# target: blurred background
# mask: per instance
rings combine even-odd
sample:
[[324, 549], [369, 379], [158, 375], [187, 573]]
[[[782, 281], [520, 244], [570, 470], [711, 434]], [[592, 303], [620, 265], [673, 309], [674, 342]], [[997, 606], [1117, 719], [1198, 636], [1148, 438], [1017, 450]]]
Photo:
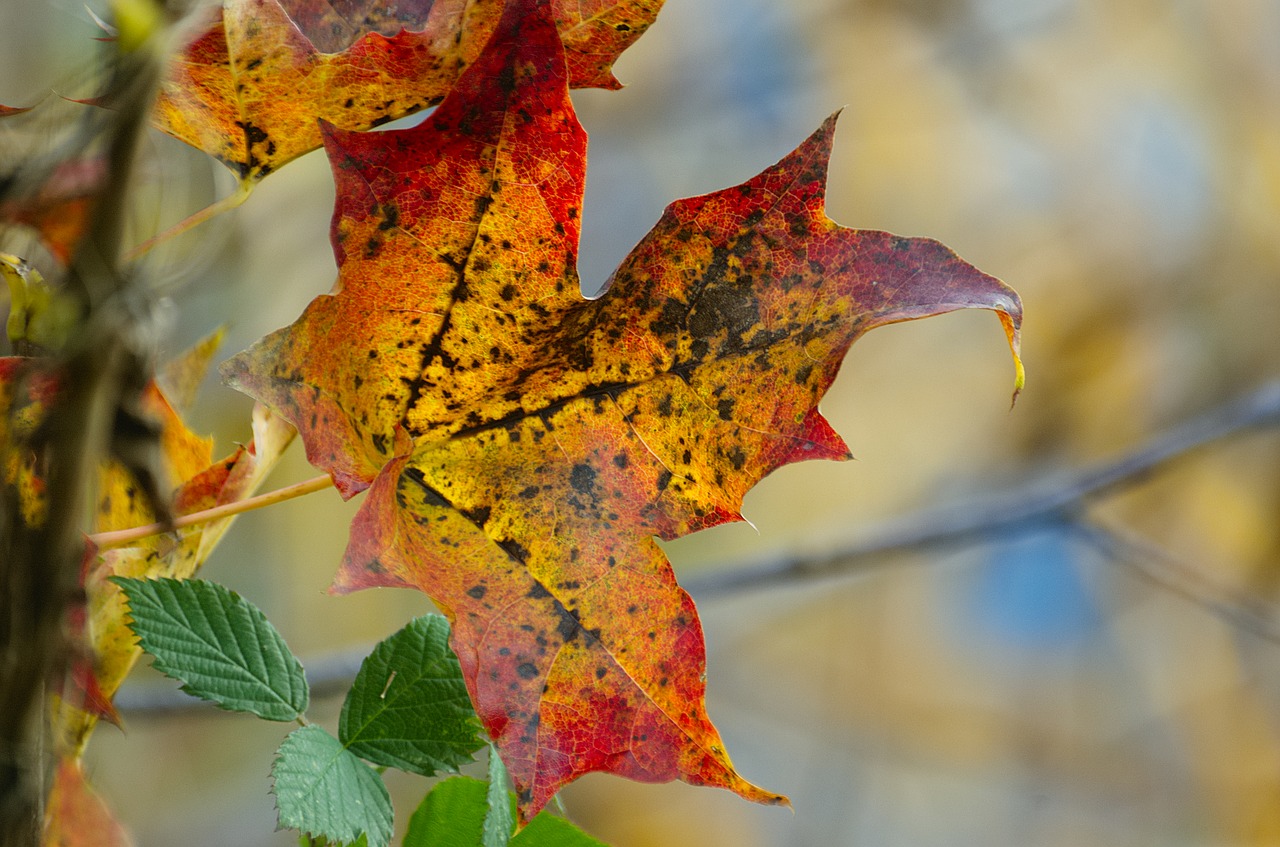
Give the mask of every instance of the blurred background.
[[[1280, 5], [1270, 0], [669, 0], [653, 29], [616, 64], [623, 92], [578, 91], [573, 97], [592, 139], [580, 265], [585, 289], [595, 291], [671, 200], [739, 183], [781, 157], [841, 106], [827, 210], [839, 224], [935, 237], [1022, 293], [1028, 388], [1009, 412], [1012, 370], [997, 319], [985, 312], [880, 329], [856, 343], [822, 409], [858, 457], [854, 463], [812, 463], [780, 469], [747, 497], [747, 523], [721, 527], [666, 545], [680, 577], [707, 587], [719, 573], [776, 557], [832, 556], [921, 508], [965, 505], [1051, 474], [1127, 454], [1184, 420], [1280, 376]], [[1280, 643], [1245, 620], [1271, 622], [1280, 587], [1280, 433], [1271, 428], [1218, 441], [1082, 508], [1094, 536], [1050, 519], [932, 550], [907, 549], [858, 561], [839, 577], [699, 595], [708, 648], [708, 707], [744, 777], [791, 797], [796, 811], [754, 807], [723, 791], [589, 776], [563, 792], [571, 817], [616, 847], [816, 845], [1279, 845], [1280, 833]], [[327, 162], [317, 152], [270, 176], [242, 208], [151, 254], [148, 271], [173, 302], [167, 349], [176, 353], [221, 322], [230, 322], [227, 355], [291, 320], [336, 277], [325, 240], [332, 199]], [[88, 757], [95, 783], [143, 845], [288, 845], [295, 837], [277, 832], [267, 772], [284, 728], [203, 708], [174, 718], [124, 714], [126, 732], [100, 728]], [[372, 643], [431, 606], [410, 591], [327, 596], [355, 507], [328, 491], [243, 517], [204, 570], [262, 606], [303, 658]], [[96, 33], [84, 6], [70, 0], [0, 0], [0, 104], [28, 105], [51, 90], [82, 97], [93, 68], [85, 43]], [[148, 138], [135, 227], [140, 239], [232, 189], [228, 172], [158, 132]], [[191, 421], [226, 448], [248, 437], [249, 402], [210, 379]], [[389, 778], [401, 828], [427, 784], [401, 774]], [[268, 487], [312, 476], [296, 446]], [[336, 699], [313, 707], [321, 723], [336, 723]], [[0, 126], [0, 150], [21, 148]], [[156, 685], [156, 674], [141, 668], [137, 685]]]

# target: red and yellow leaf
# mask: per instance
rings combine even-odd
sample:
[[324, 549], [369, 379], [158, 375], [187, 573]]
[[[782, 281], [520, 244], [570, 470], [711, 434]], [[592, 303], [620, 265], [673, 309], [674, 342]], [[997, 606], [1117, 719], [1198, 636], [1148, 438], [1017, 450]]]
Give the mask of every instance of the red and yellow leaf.
[[58, 164], [35, 190], [26, 196], [10, 197], [0, 201], [0, 220], [26, 225], [38, 232], [50, 252], [61, 262], [67, 263], [87, 226], [94, 200], [106, 177], [106, 163], [103, 157], [94, 154], [78, 158], [71, 158]]
[[312, 462], [329, 472], [347, 497], [368, 487], [334, 591], [399, 585], [425, 590], [453, 620], [453, 640], [474, 704], [515, 779], [522, 815], [532, 817], [559, 787], [587, 771], [606, 771], [645, 781], [675, 780], [727, 787], [756, 802], [786, 802], [739, 777], [704, 709], [705, 650], [697, 612], [655, 542], [738, 518], [744, 494], [772, 469], [804, 458], [847, 458], [847, 447], [816, 409], [853, 340], [876, 326], [970, 307], [997, 311], [1017, 360], [1021, 306], [1016, 293], [934, 241], [840, 228], [824, 214], [825, 181], [834, 117], [785, 159], [739, 187], [673, 203], [595, 301], [581, 298], [575, 269], [587, 142], [570, 104], [560, 41], [543, 4], [530, 4], [536, 15], [510, 6], [492, 41], [429, 120], [409, 131], [363, 134], [325, 128], [338, 194], [331, 236], [341, 271], [335, 294], [317, 297], [294, 325], [271, 334], [224, 366], [230, 382], [276, 409], [298, 427]]
[[130, 847], [134, 842], [100, 797], [89, 784], [78, 761], [64, 758], [58, 764], [48, 799], [41, 841], [42, 847]]
[[[174, 61], [156, 108], [155, 123], [166, 132], [213, 155], [251, 183], [321, 144], [317, 117], [351, 130], [367, 129], [441, 101], [459, 75], [481, 52], [503, 10], [502, 0], [445, 0], [387, 11], [386, 4], [316, 2], [312, 0], [226, 0], [209, 25]], [[650, 26], [663, 0], [556, 0], [557, 20], [568, 53], [572, 84], [581, 87], [620, 87], [610, 69], [615, 58]], [[307, 38], [299, 24], [322, 41], [322, 47], [345, 47], [339, 52], [327, 53]]]
[[[51, 720], [55, 742], [66, 755], [81, 755], [98, 718], [110, 716], [95, 706], [95, 698], [110, 701], [142, 653], [126, 621], [128, 608], [122, 591], [108, 579], [113, 576], [140, 578], [190, 578], [202, 566], [234, 519], [228, 518], [141, 540], [134, 546], [99, 551], [85, 576], [86, 607], [85, 636], [93, 686], [73, 686], [74, 695], [55, 696]], [[254, 409], [253, 440], [220, 461], [206, 464], [186, 475], [174, 493], [173, 514], [180, 517], [251, 496], [265, 478], [293, 436], [293, 428], [260, 405]], [[96, 531], [107, 531], [145, 525], [155, 519], [148, 510], [132, 509], [125, 517], [100, 508]], [[127, 493], [128, 480], [108, 476], [101, 503]]]

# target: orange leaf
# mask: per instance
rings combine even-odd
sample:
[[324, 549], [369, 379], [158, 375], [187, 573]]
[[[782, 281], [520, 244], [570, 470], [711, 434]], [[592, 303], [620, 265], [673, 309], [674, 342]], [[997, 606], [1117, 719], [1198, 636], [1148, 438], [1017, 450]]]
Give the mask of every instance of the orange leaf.
[[103, 801], [89, 785], [79, 762], [71, 759], [64, 759], [59, 762], [45, 811], [45, 819], [41, 842], [42, 847], [130, 847], [134, 842]]
[[514, 777], [523, 817], [533, 816], [561, 785], [597, 769], [647, 781], [675, 780], [727, 787], [756, 802], [786, 802], [739, 777], [704, 709], [705, 650], [697, 612], [655, 542], [738, 518], [743, 496], [759, 479], [783, 464], [807, 458], [847, 458], [847, 448], [816, 409], [851, 342], [875, 326], [966, 308], [997, 310], [1017, 360], [1021, 307], [1016, 293], [933, 241], [837, 227], [823, 212], [826, 168], [835, 120], [831, 118], [793, 153], [744, 185], [674, 204], [614, 275], [607, 293], [592, 302], [580, 297], [575, 267], [585, 164], [585, 137], [571, 109], [560, 44], [543, 4], [529, 2], [541, 15], [510, 6], [493, 40], [433, 116], [413, 130], [365, 134], [325, 130], [338, 191], [332, 237], [341, 272], [336, 294], [317, 297], [295, 324], [270, 335], [223, 367], [231, 383], [276, 408], [299, 428], [312, 462], [329, 472], [347, 497], [369, 487], [334, 587], [339, 593], [374, 586], [415, 587], [428, 593], [454, 621], [452, 637], [474, 704]]
[[[476, 59], [492, 32], [503, 7], [501, 0], [442, 0], [387, 15], [384, 4], [341, 3], [347, 14], [313, 0], [226, 0], [209, 25], [174, 62], [156, 107], [155, 122], [162, 130], [215, 156], [247, 182], [255, 182], [296, 157], [321, 146], [317, 117], [351, 130], [367, 129], [440, 102], [463, 69]], [[568, 52], [574, 86], [619, 88], [610, 70], [614, 59], [649, 27], [663, 0], [557, 0], [558, 20]], [[299, 22], [322, 43], [319, 48], [299, 27]], [[341, 46], [341, 52], [327, 53], [320, 48]], [[374, 26], [390, 32], [366, 31]]]

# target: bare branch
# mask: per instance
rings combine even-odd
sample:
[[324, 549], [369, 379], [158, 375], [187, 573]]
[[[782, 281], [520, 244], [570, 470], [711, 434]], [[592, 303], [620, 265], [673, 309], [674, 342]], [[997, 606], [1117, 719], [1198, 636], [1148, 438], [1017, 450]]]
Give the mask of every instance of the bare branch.
[[867, 567], [884, 554], [966, 542], [1033, 524], [1066, 520], [1074, 523], [1074, 517], [1087, 501], [1139, 482], [1160, 467], [1206, 445], [1250, 429], [1280, 425], [1280, 382], [1274, 382], [1180, 425], [1119, 458], [1082, 470], [1053, 476], [986, 498], [948, 507], [934, 508], [886, 523], [867, 538], [822, 556], [776, 558], [752, 566], [725, 568], [681, 581], [689, 592], [698, 598], [767, 587], [779, 583], [830, 577]]
[[1091, 522], [1073, 525], [1072, 533], [1112, 561], [1120, 562], [1131, 568], [1138, 576], [1160, 588], [1171, 592], [1198, 606], [1229, 625], [1272, 642], [1280, 643], [1280, 611], [1274, 604], [1239, 587], [1227, 585], [1210, 575], [1208, 569], [1177, 555], [1139, 535], [1117, 527], [1099, 525]]

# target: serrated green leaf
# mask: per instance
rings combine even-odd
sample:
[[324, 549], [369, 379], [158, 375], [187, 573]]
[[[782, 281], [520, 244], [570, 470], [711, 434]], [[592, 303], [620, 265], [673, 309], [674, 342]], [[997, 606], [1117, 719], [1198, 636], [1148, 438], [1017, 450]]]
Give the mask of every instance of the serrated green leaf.
[[487, 784], [483, 781], [463, 776], [458, 776], [441, 781], [424, 798], [411, 818], [401, 847], [479, 847], [487, 806], [486, 794]]
[[511, 847], [607, 847], [604, 843], [590, 836], [565, 819], [543, 812], [536, 817], [510, 841]]
[[367, 836], [363, 834], [353, 842], [344, 845], [344, 842], [331, 840], [322, 836], [318, 836], [299, 834], [299, 847], [368, 847], [368, 843]]
[[486, 812], [483, 825], [482, 840], [483, 847], [508, 847], [515, 824], [515, 812], [508, 787], [509, 777], [507, 771], [495, 746], [491, 745], [489, 752], [488, 772], [489, 780], [486, 796]]
[[339, 725], [339, 737], [349, 750], [370, 762], [428, 776], [443, 770], [453, 770], [473, 759], [473, 753], [484, 745], [478, 735], [480, 727], [469, 698], [456, 656], [448, 646], [449, 628], [446, 618], [425, 614], [379, 644], [364, 662], [344, 702]]
[[280, 825], [334, 841], [350, 843], [366, 834], [369, 847], [387, 847], [392, 833], [393, 814], [388, 792], [380, 776], [322, 728], [312, 725], [293, 731], [280, 746], [272, 772]]
[[279, 633], [258, 608], [223, 586], [203, 580], [112, 578], [128, 598], [132, 628], [144, 650], [153, 656], [155, 669], [183, 683], [183, 690], [228, 710], [248, 712], [268, 720], [287, 721], [296, 719], [306, 710], [310, 696], [302, 667]]
[[[484, 821], [489, 807], [489, 783], [468, 777], [458, 776], [439, 782], [419, 805], [410, 821], [401, 847], [481, 847]], [[510, 840], [511, 847], [606, 847], [603, 843], [584, 833], [570, 822], [543, 812]], [[514, 794], [507, 793], [508, 802], [514, 805]]]

